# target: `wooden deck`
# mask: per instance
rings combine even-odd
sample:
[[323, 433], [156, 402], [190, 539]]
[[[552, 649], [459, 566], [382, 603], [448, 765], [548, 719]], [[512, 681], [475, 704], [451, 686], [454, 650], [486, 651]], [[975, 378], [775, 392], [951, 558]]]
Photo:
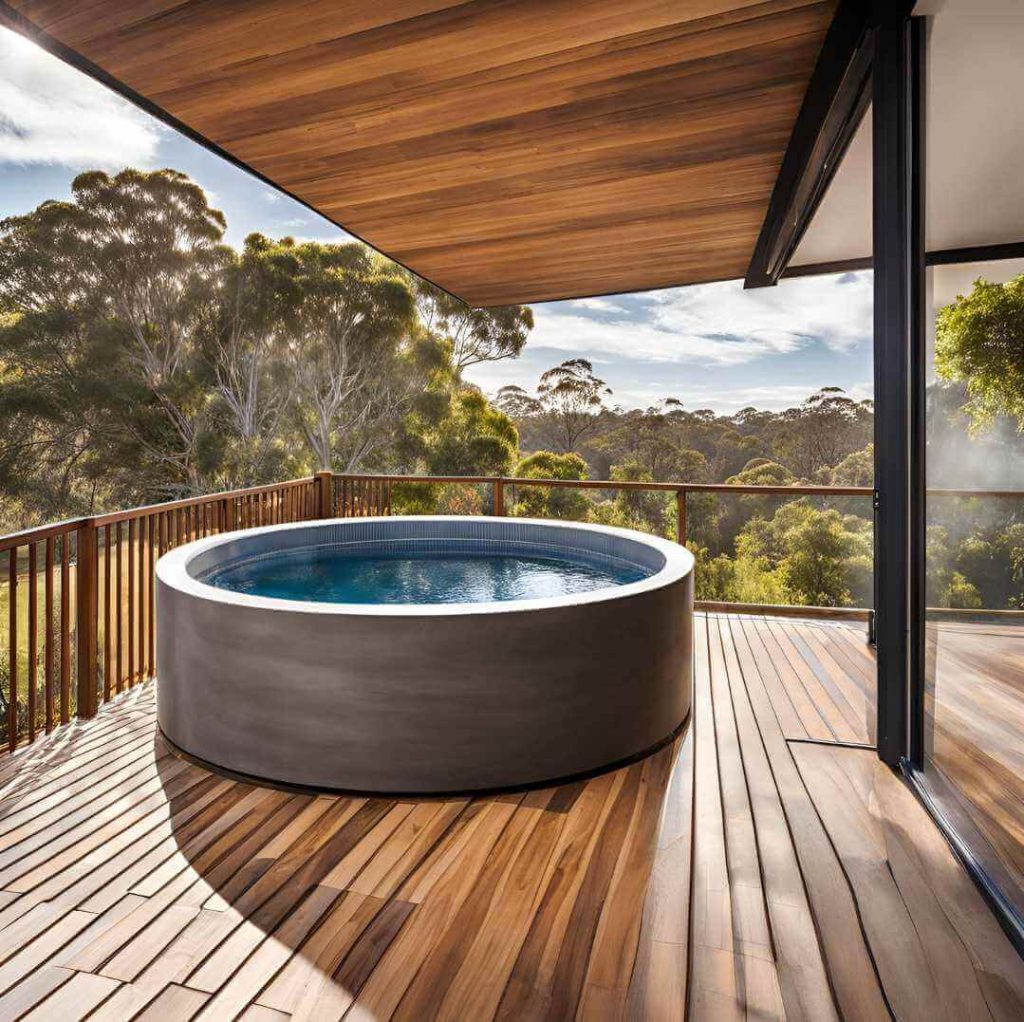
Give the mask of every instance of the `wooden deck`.
[[872, 659], [860, 626], [726, 616], [698, 616], [693, 724], [676, 744], [635, 765], [577, 784], [519, 795], [471, 800], [410, 802], [301, 796], [257, 788], [216, 776], [172, 756], [155, 734], [153, 686], [134, 690], [87, 723], [76, 724], [4, 761], [0, 778], [0, 1018], [209, 1019], [485, 1020], [652, 1019], [769, 1019], [1019, 1019], [1024, 1017], [1024, 966], [915, 798], [865, 747], [872, 733]]
[[930, 621], [928, 630], [929, 680], [926, 690], [925, 744], [927, 755], [926, 772], [934, 798], [969, 843], [973, 853], [1018, 912], [1024, 914], [1024, 742], [1024, 625], [953, 621]]

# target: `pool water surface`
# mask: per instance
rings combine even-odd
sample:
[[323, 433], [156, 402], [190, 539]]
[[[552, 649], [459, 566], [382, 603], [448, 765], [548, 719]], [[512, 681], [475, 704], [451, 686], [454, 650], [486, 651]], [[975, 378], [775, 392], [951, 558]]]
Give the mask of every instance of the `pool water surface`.
[[534, 553], [439, 552], [435, 550], [391, 552], [358, 552], [336, 548], [306, 548], [245, 560], [220, 567], [200, 577], [205, 583], [236, 592], [291, 600], [348, 604], [431, 604], [492, 602], [555, 598], [636, 582], [649, 576], [652, 571], [623, 560], [590, 553], [571, 559]]

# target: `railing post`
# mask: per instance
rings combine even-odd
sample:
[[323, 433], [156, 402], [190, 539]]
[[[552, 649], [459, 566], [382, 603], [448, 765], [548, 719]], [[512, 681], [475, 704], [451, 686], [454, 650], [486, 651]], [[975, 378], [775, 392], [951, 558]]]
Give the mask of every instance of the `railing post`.
[[493, 480], [492, 487], [492, 516], [504, 516], [505, 512], [504, 493], [504, 481], [502, 477], [497, 477]]
[[86, 519], [78, 527], [76, 541], [76, 618], [77, 672], [77, 717], [88, 718], [95, 716], [97, 709], [97, 688], [98, 670], [97, 647], [98, 619], [98, 564], [97, 531], [92, 519]]
[[235, 518], [235, 503], [233, 497], [228, 497], [223, 499], [223, 527], [225, 532], [234, 531], [236, 527]]
[[333, 472], [327, 471], [318, 471], [316, 475], [318, 490], [318, 518], [327, 519], [334, 517], [332, 495]]
[[677, 517], [677, 542], [681, 545], [685, 546], [687, 539], [687, 491], [682, 489], [677, 491], [676, 495]]

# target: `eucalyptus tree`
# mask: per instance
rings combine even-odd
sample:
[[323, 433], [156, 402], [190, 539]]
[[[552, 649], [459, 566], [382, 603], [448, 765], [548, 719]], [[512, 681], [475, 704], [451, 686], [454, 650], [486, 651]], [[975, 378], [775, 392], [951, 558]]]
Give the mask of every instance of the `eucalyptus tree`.
[[218, 401], [218, 417], [223, 424], [226, 449], [220, 469], [223, 484], [230, 486], [250, 485], [278, 475], [287, 456], [282, 440], [283, 428], [292, 396], [286, 354], [296, 326], [295, 319], [299, 295], [298, 276], [299, 262], [293, 246], [279, 244], [257, 233], [247, 237], [242, 252], [228, 261], [224, 268], [217, 300], [211, 303], [207, 329], [206, 352]]
[[498, 390], [492, 402], [496, 408], [512, 418], [519, 420], [538, 415], [543, 410], [540, 401], [532, 396], [524, 389], [517, 385], [505, 385]]
[[613, 393], [604, 381], [595, 375], [592, 364], [587, 359], [577, 358], [564, 361], [542, 374], [536, 391], [545, 416], [552, 441], [560, 452], [575, 452], [583, 441], [594, 434], [599, 426], [598, 414], [604, 407], [604, 399]]
[[450, 343], [453, 366], [459, 371], [476, 364], [517, 357], [522, 352], [534, 323], [532, 311], [528, 306], [517, 305], [475, 309], [447, 292], [420, 278], [409, 275], [423, 328]]
[[774, 445], [780, 460], [798, 477], [809, 479], [833, 467], [849, 452], [863, 448], [871, 440], [873, 429], [872, 401], [858, 401], [849, 397], [841, 387], [820, 388], [799, 406], [782, 412], [775, 430]]
[[0, 308], [6, 317], [0, 332], [0, 359], [16, 369], [16, 385], [5, 385], [0, 419], [18, 416], [35, 454], [36, 477], [21, 480], [27, 486], [49, 486], [56, 502], [92, 504], [99, 495], [127, 500], [139, 492], [172, 495], [199, 490], [206, 461], [216, 446], [199, 337], [205, 309], [216, 297], [220, 270], [229, 252], [221, 243], [225, 225], [223, 215], [209, 206], [204, 191], [179, 172], [125, 170], [113, 176], [100, 172], [81, 173], [73, 182], [70, 202], [45, 202], [32, 212], [0, 221]]
[[338, 446], [369, 424], [378, 408], [387, 407], [394, 395], [386, 391], [398, 381], [388, 376], [402, 347], [416, 327], [416, 308], [412, 289], [393, 264], [357, 243], [331, 245], [316, 243], [295, 244], [285, 239], [280, 246], [292, 250], [296, 263], [296, 297], [289, 316], [291, 324], [287, 353], [289, 369], [290, 408], [295, 425], [304, 439], [319, 470], [333, 469]]

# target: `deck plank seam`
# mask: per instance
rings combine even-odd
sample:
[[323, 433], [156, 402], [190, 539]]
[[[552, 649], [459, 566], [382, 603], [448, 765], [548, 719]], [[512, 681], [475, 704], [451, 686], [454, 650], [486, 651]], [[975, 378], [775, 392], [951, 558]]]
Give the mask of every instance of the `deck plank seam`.
[[[750, 697], [749, 681], [740, 668], [742, 681], [751, 705], [752, 714], [769, 772], [778, 796], [790, 844], [794, 851], [796, 866], [800, 876], [804, 895], [807, 902], [825, 972], [835, 1009], [839, 1017], [843, 1017], [842, 1004], [832, 971], [829, 967], [829, 958], [826, 945], [809, 887], [804, 863], [799, 852], [799, 846], [786, 802], [782, 795], [777, 772], [777, 767], [769, 750], [762, 723]], [[861, 934], [876, 976], [876, 980], [891, 1018], [896, 1019], [884, 991], [874, 958], [867, 943], [859, 908], [847, 875], [844, 868], [843, 873], [861, 930]], [[776, 722], [787, 755], [791, 755], [785, 736], [776, 718]], [[818, 815], [819, 823], [835, 856], [835, 849]], [[817, 810], [804, 784], [804, 792], [817, 816]], [[796, 762], [792, 760], [794, 770], [803, 785], [803, 780]]]

